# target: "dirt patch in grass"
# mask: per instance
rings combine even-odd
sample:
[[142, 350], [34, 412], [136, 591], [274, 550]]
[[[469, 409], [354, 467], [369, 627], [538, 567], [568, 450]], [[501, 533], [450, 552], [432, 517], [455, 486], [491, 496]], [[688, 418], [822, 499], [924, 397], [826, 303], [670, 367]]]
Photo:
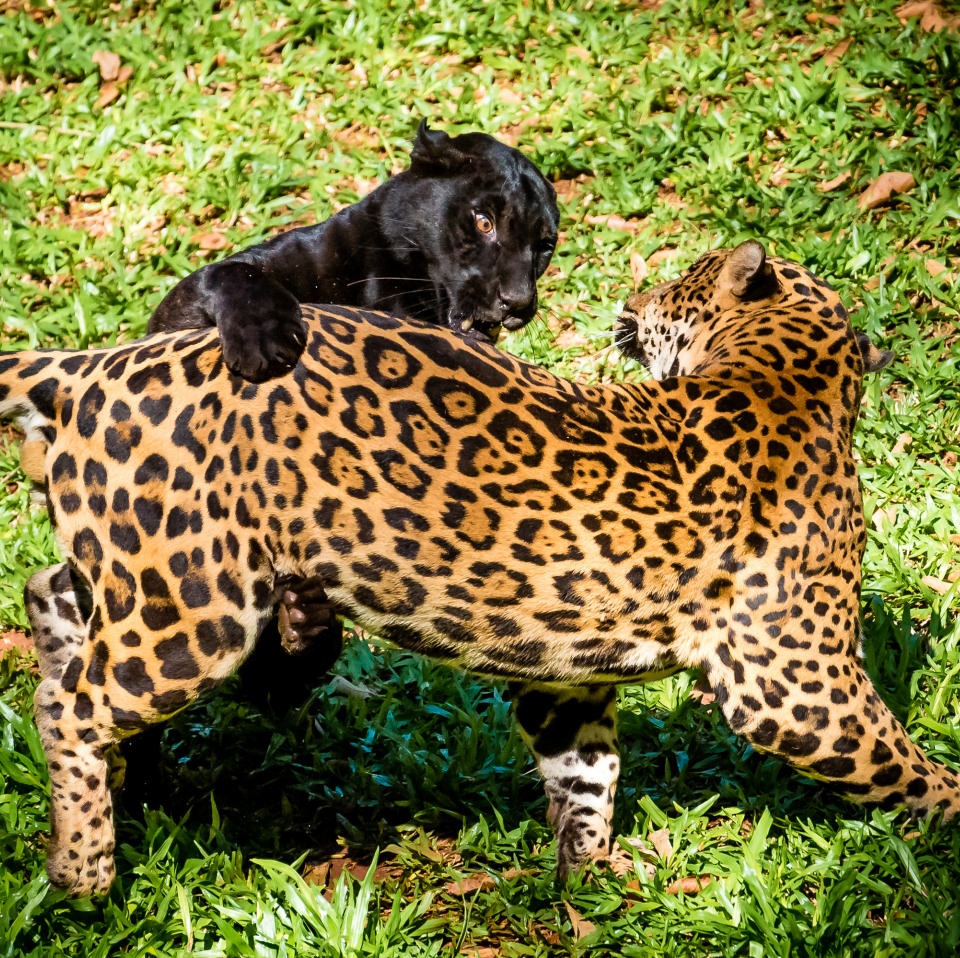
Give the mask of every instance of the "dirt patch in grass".
[[0, 657], [2, 657], [8, 652], [15, 649], [21, 652], [27, 652], [33, 650], [33, 643], [32, 638], [25, 633], [19, 630], [11, 629], [0, 634]]

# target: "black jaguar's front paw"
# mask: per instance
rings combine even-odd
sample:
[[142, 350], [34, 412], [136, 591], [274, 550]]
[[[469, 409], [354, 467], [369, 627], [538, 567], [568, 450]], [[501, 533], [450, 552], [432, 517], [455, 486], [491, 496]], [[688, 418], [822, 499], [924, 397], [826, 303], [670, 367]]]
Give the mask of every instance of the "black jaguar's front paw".
[[251, 382], [260, 382], [286, 373], [295, 366], [306, 344], [306, 334], [299, 303], [293, 295], [263, 275], [260, 270], [246, 263], [219, 263], [215, 276], [212, 272], [207, 281], [215, 284], [212, 291], [215, 295], [207, 308], [215, 319], [220, 335], [225, 362], [230, 371]]
[[278, 617], [282, 646], [289, 654], [302, 655], [309, 650], [311, 654], [311, 667], [325, 671], [334, 664], [342, 649], [342, 626], [335, 616], [334, 610], [327, 598], [321, 580], [314, 579], [288, 579], [283, 582]]

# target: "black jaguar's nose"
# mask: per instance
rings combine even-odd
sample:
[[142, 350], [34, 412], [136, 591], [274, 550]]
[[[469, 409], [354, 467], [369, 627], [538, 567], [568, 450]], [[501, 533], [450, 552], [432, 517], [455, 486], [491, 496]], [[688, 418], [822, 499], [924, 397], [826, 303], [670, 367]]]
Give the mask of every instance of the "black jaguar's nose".
[[500, 290], [499, 299], [499, 305], [501, 312], [504, 317], [503, 324], [508, 330], [516, 330], [523, 326], [534, 314], [536, 310], [536, 294], [527, 290], [507, 291]]

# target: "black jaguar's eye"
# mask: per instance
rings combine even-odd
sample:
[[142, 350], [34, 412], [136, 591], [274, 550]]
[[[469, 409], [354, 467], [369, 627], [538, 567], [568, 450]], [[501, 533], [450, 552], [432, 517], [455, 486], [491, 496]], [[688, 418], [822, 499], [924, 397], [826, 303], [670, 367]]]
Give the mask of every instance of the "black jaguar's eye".
[[477, 229], [482, 233], [487, 234], [493, 231], [494, 227], [494, 224], [492, 219], [483, 213], [474, 210], [474, 219]]

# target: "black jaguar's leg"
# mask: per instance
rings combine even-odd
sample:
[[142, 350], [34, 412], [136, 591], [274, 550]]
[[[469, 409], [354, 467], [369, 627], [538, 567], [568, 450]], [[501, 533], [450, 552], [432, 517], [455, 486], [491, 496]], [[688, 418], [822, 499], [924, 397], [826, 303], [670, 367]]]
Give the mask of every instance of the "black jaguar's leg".
[[278, 616], [282, 645], [287, 652], [298, 655], [315, 646], [325, 649], [326, 664], [324, 671], [333, 666], [342, 649], [342, 629], [333, 608], [326, 595], [323, 583], [319, 578], [299, 578], [289, 577], [279, 583], [281, 590], [281, 603], [278, 610]]
[[298, 299], [286, 289], [265, 275], [257, 265], [234, 260], [227, 260], [209, 265], [186, 277], [166, 296], [150, 319], [147, 331], [156, 332], [216, 326], [219, 331], [226, 365], [232, 372], [252, 382], [259, 382], [286, 373], [297, 363], [306, 343], [306, 335]]
[[511, 687], [516, 717], [522, 733], [535, 755], [549, 800], [548, 817], [557, 838], [558, 875], [562, 878], [588, 861], [606, 859], [610, 853], [613, 804], [620, 765], [616, 729], [616, 689], [610, 684], [564, 688], [531, 684], [518, 684]]

